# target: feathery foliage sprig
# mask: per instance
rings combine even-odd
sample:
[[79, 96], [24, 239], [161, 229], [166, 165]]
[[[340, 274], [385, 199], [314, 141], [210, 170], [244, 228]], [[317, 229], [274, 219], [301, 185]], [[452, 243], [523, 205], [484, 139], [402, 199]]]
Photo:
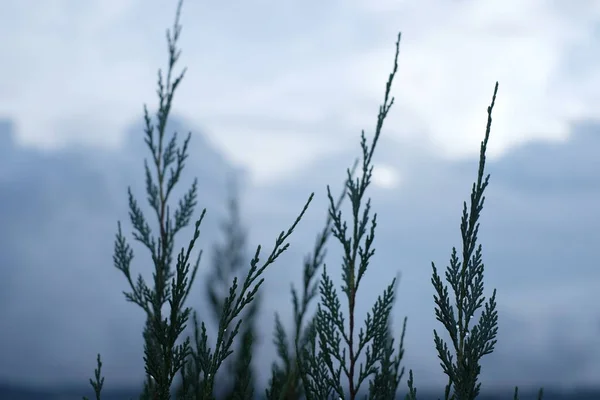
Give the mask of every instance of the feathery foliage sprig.
[[[145, 169], [147, 199], [157, 218], [159, 235], [156, 239], [129, 187], [129, 216], [134, 229], [133, 237], [150, 250], [154, 267], [152, 288], [148, 286], [140, 273], [134, 285], [130, 267], [134, 253], [122, 233], [120, 221], [115, 241], [114, 264], [125, 276], [132, 291], [124, 293], [127, 300], [140, 306], [146, 312], [146, 324], [143, 332], [145, 369], [147, 377], [140, 400], [167, 400], [171, 398], [170, 389], [176, 374], [184, 368], [187, 358], [192, 352], [189, 336], [181, 344], [177, 344], [191, 313], [191, 309], [184, 306], [198, 269], [202, 252], [198, 256], [191, 271], [190, 257], [196, 241], [200, 234], [199, 228], [206, 212], [205, 208], [196, 222], [193, 236], [186, 249], [182, 248], [177, 257], [176, 270], [172, 271], [174, 241], [176, 233], [189, 224], [196, 205], [197, 191], [197, 178], [179, 202], [172, 219], [170, 214], [169, 196], [179, 180], [185, 164], [191, 133], [186, 138], [181, 147], [177, 147], [177, 133], [165, 145], [164, 140], [166, 127], [175, 91], [183, 79], [185, 69], [173, 80], [173, 68], [181, 54], [176, 45], [182, 29], [179, 21], [183, 0], [179, 0], [172, 32], [167, 30], [169, 60], [166, 83], [160, 70], [158, 74], [158, 87], [159, 107], [156, 114], [157, 124], [153, 125], [146, 106], [144, 106], [145, 132], [145, 142], [151, 152], [156, 174], [156, 182], [146, 160]], [[220, 315], [217, 340], [214, 353], [208, 347], [205, 324], [201, 323], [201, 333], [195, 332], [198, 371], [205, 374], [195, 393], [185, 392], [181, 393], [182, 398], [214, 399], [213, 390], [215, 375], [225, 359], [232, 353], [231, 347], [243, 321], [240, 317], [234, 328], [227, 334], [230, 325], [254, 299], [264, 280], [261, 275], [290, 245], [286, 242], [303, 216], [313, 198], [311, 194], [299, 215], [289, 229], [280, 233], [267, 260], [259, 267], [261, 245], [257, 248], [246, 277], [238, 292], [238, 277], [234, 277]], [[92, 383], [99, 399], [100, 390]], [[168, 310], [165, 314], [162, 309], [167, 303]], [[197, 327], [197, 317], [193, 319]]]
[[[131, 291], [124, 293], [127, 301], [135, 303], [145, 311], [146, 319], [143, 335], [146, 378], [140, 400], [168, 400], [173, 379], [180, 372], [183, 381], [176, 397], [182, 400], [214, 399], [215, 375], [237, 347], [234, 391], [227, 397], [233, 399], [249, 399], [253, 397], [251, 362], [255, 335], [253, 322], [258, 306], [259, 289], [264, 280], [260, 275], [290, 246], [286, 241], [302, 218], [313, 198], [311, 194], [299, 215], [288, 230], [280, 233], [268, 258], [259, 267], [261, 246], [257, 247], [241, 287], [235, 275], [226, 296], [212, 290], [214, 282], [206, 286], [218, 326], [214, 351], [209, 347], [205, 324], [185, 304], [199, 267], [201, 250], [192, 265], [190, 259], [206, 209], [195, 222], [194, 234], [187, 247], [174, 256], [175, 236], [183, 228], [189, 225], [197, 203], [197, 182], [196, 178], [171, 215], [169, 198], [184, 169], [191, 132], [179, 147], [176, 132], [166, 144], [164, 136], [175, 91], [183, 78], [185, 69], [173, 79], [173, 68], [181, 54], [176, 46], [181, 30], [179, 19], [183, 0], [179, 0], [173, 30], [167, 30], [169, 61], [166, 79], [159, 69], [158, 86], [159, 105], [154, 126], [144, 105], [145, 141], [152, 155], [153, 171], [144, 160], [147, 199], [158, 221], [157, 238], [153, 233], [129, 187], [129, 216], [134, 229], [133, 237], [150, 251], [154, 268], [151, 287], [139, 274], [134, 283], [130, 266], [133, 258], [133, 251], [123, 235], [119, 221], [113, 258], [114, 265], [125, 275]], [[275, 317], [275, 343], [283, 365], [273, 364], [270, 386], [266, 391], [268, 400], [347, 398], [355, 400], [364, 381], [369, 378], [368, 399], [392, 400], [405, 370], [400, 365], [404, 352], [405, 318], [397, 350], [394, 344], [390, 314], [395, 300], [396, 278], [380, 295], [366, 318], [365, 328], [356, 333], [355, 312], [358, 288], [375, 252], [373, 245], [378, 214], [370, 216], [371, 200], [363, 201], [373, 173], [373, 155], [386, 117], [394, 101], [389, 95], [398, 64], [400, 37], [399, 33], [393, 68], [386, 85], [384, 101], [380, 107], [374, 137], [369, 147], [364, 131], [361, 135], [362, 175], [354, 180], [354, 169], [348, 169], [345, 190], [338, 201], [334, 201], [328, 185], [328, 217], [323, 231], [318, 235], [313, 252], [305, 258], [302, 298], [292, 285], [295, 330], [292, 350], [278, 313]], [[496, 82], [488, 117], [485, 137], [481, 144], [478, 175], [473, 186], [469, 206], [464, 202], [461, 223], [462, 255], [453, 248], [445, 276], [454, 292], [454, 308], [450, 301], [449, 291], [432, 262], [435, 310], [436, 317], [449, 333], [456, 361], [447, 344], [434, 329], [434, 342], [443, 371], [448, 377], [445, 393], [445, 400], [474, 400], [479, 394], [481, 385], [477, 380], [481, 370], [479, 362], [483, 356], [493, 352], [497, 333], [496, 290], [484, 305], [482, 246], [477, 244], [478, 222], [485, 198], [483, 194], [489, 182], [489, 174], [484, 178], [485, 158], [498, 86]], [[215, 254], [229, 267], [216, 270], [214, 278], [225, 284], [242, 265], [244, 236], [228, 225], [229, 243]], [[330, 234], [339, 240], [344, 250], [341, 289], [347, 299], [347, 326], [338, 294], [324, 264], [325, 246]], [[94, 378], [90, 380], [96, 399], [100, 400], [104, 381], [101, 358], [98, 354]], [[352, 212], [351, 233], [339, 209], [346, 195], [350, 199]], [[309, 303], [317, 296], [317, 289], [321, 295], [316, 314], [304, 324]], [[193, 315], [193, 346], [189, 337], [181, 341], [189, 316]], [[409, 374], [407, 400], [417, 400], [412, 370]], [[232, 345], [244, 322], [240, 347]], [[483, 305], [479, 322], [471, 326], [471, 320]], [[323, 268], [319, 284], [313, 281], [322, 264]], [[359, 358], [363, 353], [367, 361], [359, 364]], [[518, 400], [518, 388], [514, 387], [514, 400]], [[542, 400], [543, 392], [540, 388], [537, 400]], [[238, 215], [235, 207], [232, 221]]]
[[[488, 116], [485, 136], [481, 144], [477, 180], [473, 183], [469, 206], [464, 201], [460, 228], [462, 240], [462, 256], [459, 260], [456, 248], [452, 248], [450, 264], [447, 268], [445, 276], [453, 291], [458, 318], [456, 318], [450, 299], [448, 288], [442, 281], [433, 262], [432, 267], [433, 272], [431, 281], [436, 292], [434, 296], [436, 319], [443, 324], [450, 336], [456, 357], [455, 362], [447, 344], [434, 329], [434, 342], [443, 371], [449, 377], [445, 390], [445, 400], [473, 400], [479, 395], [481, 384], [476, 381], [482, 369], [479, 363], [483, 356], [493, 352], [498, 330], [498, 317], [496, 309], [496, 289], [485, 304], [483, 279], [484, 267], [481, 244], [477, 245], [477, 237], [480, 225], [478, 221], [485, 201], [484, 192], [489, 182], [490, 174], [484, 176], [487, 146], [491, 129], [492, 115], [499, 84], [496, 82], [491, 103], [487, 110]], [[409, 373], [409, 392], [407, 399], [416, 400], [416, 390], [413, 385], [412, 369]], [[484, 306], [477, 324], [470, 327], [475, 312]], [[515, 388], [514, 399], [518, 400], [518, 388]], [[541, 389], [537, 399], [541, 400], [543, 392]]]
[[[151, 152], [156, 176], [155, 181], [147, 161], [144, 162], [148, 203], [155, 212], [158, 223], [158, 240], [154, 235], [130, 188], [128, 189], [130, 217], [134, 230], [133, 237], [149, 249], [154, 265], [153, 286], [149, 287], [140, 273], [134, 285], [130, 266], [134, 253], [122, 233], [120, 221], [118, 225], [113, 260], [116, 268], [123, 272], [132, 290], [124, 293], [127, 300], [140, 306], [146, 313], [146, 322], [143, 334], [144, 340], [144, 360], [147, 377], [141, 399], [169, 399], [171, 385], [177, 373], [183, 366], [190, 351], [189, 338], [177, 345], [180, 334], [185, 330], [191, 309], [183, 306], [196, 276], [202, 253], [200, 251], [190, 272], [190, 259], [194, 245], [200, 234], [199, 228], [206, 212], [205, 208], [195, 223], [194, 234], [186, 249], [182, 248], [177, 257], [175, 271], [172, 270], [175, 235], [189, 224], [197, 202], [197, 180], [195, 179], [171, 217], [169, 197], [179, 180], [187, 158], [191, 131], [181, 147], [177, 147], [177, 132], [166, 144], [164, 139], [168, 117], [172, 106], [173, 96], [185, 73], [185, 69], [173, 80], [173, 69], [180, 55], [176, 46], [181, 30], [179, 23], [182, 1], [178, 6], [172, 31], [167, 31], [169, 62], [165, 82], [160, 69], [158, 75], [158, 88], [159, 106], [156, 114], [157, 124], [153, 126], [147, 107], [144, 105], [145, 142]], [[165, 304], [169, 306], [166, 314], [162, 311]]]
[[[374, 253], [373, 245], [376, 222], [376, 213], [371, 220], [370, 229], [366, 229], [369, 222], [371, 203], [369, 198], [361, 212], [361, 206], [367, 188], [370, 184], [373, 170], [372, 159], [385, 119], [394, 101], [390, 96], [391, 86], [398, 67], [399, 44], [401, 36], [399, 33], [397, 42], [393, 68], [386, 85], [384, 101], [380, 107], [374, 137], [369, 147], [363, 130], [361, 137], [362, 161], [362, 176], [354, 180], [349, 169], [346, 187], [352, 210], [352, 232], [349, 238], [347, 224], [342, 218], [328, 186], [329, 211], [332, 221], [332, 232], [344, 248], [342, 271], [343, 291], [347, 299], [349, 320], [347, 329], [338, 295], [324, 265], [320, 285], [321, 299], [308, 336], [308, 346], [301, 348], [297, 342], [298, 363], [307, 399], [323, 400], [331, 397], [346, 398], [346, 392], [342, 386], [342, 374], [348, 385], [348, 392], [351, 400], [355, 399], [363, 381], [372, 375], [369, 390], [371, 398], [384, 399], [393, 398], [403, 372], [399, 367], [404, 347], [401, 340], [398, 354], [392, 359], [394, 351], [390, 330], [390, 314], [395, 298], [395, 278], [378, 299], [372, 310], [367, 316], [365, 330], [361, 329], [358, 335], [358, 343], [355, 342], [355, 310], [358, 288]], [[359, 357], [364, 350], [367, 361], [357, 369]], [[342, 338], [345, 346], [341, 349]]]

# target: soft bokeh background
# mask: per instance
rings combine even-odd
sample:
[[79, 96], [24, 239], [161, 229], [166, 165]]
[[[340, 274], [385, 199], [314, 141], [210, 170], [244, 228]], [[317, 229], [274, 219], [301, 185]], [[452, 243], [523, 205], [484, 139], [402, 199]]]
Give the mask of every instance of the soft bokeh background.
[[[377, 151], [375, 181], [370, 194], [379, 218], [375, 256], [363, 284], [358, 313], [361, 320], [393, 276], [401, 275], [394, 317], [398, 329], [403, 316], [408, 316], [405, 365], [415, 371], [417, 387], [445, 384], [433, 345], [432, 329], [444, 329], [434, 319], [430, 261], [444, 269], [453, 245], [460, 246], [459, 217], [470, 190], [495, 80], [500, 86], [490, 145], [488, 170], [492, 175], [479, 235], [484, 248], [486, 296], [496, 287], [500, 326], [496, 351], [483, 359], [483, 387], [592, 385], [600, 382], [600, 268], [597, 261], [600, 238], [600, 122], [600, 63], [595, 50], [600, 46], [600, 1], [567, 2], [534, 0], [444, 1], [354, 0], [286, 2], [278, 1], [188, 2], [183, 5], [182, 65], [189, 70], [176, 97], [173, 130], [194, 132], [184, 182], [199, 177], [201, 206], [209, 209], [199, 244], [208, 251], [223, 216], [227, 179], [234, 170], [243, 177], [242, 209], [252, 249], [260, 242], [268, 250], [279, 232], [289, 226], [312, 191], [317, 197], [292, 239], [291, 249], [267, 273], [260, 321], [261, 349], [254, 362], [264, 384], [276, 354], [271, 343], [274, 311], [291, 327], [290, 283], [300, 283], [302, 255], [309, 251], [325, 217], [327, 183], [338, 193], [347, 168], [358, 154], [359, 132], [364, 128], [370, 137], [392, 59], [397, 31], [403, 31], [399, 70], [393, 91], [396, 98]], [[156, 70], [166, 64], [165, 29], [172, 24], [176, 3], [152, 0], [35, 1], [0, 1], [0, 319], [0, 381], [37, 385], [85, 383], [94, 370], [96, 352], [103, 355], [107, 385], [133, 385], [142, 379], [142, 311], [124, 301], [125, 279], [112, 266], [112, 245], [118, 219], [129, 233], [126, 190], [129, 184], [140, 201], [145, 200], [142, 159], [148, 154], [142, 140], [142, 103], [155, 109]], [[339, 282], [340, 245], [331, 241], [327, 268]], [[136, 270], [149, 274], [148, 256], [136, 245]], [[202, 313], [207, 305], [199, 285], [190, 302]], [[181, 235], [181, 246], [190, 238], [188, 230]]]

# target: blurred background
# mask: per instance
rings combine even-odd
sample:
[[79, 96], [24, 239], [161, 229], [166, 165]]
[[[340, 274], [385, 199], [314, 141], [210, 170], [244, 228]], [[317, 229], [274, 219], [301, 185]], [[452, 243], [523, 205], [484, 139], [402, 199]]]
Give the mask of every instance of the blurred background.
[[[253, 362], [262, 389], [276, 355], [272, 340], [275, 310], [289, 329], [292, 325], [291, 283], [301, 283], [302, 261], [327, 217], [326, 184], [337, 194], [354, 159], [358, 154], [361, 128], [371, 138], [393, 60], [396, 35], [402, 30], [398, 73], [391, 93], [396, 97], [376, 150], [374, 181], [368, 194], [378, 215], [374, 257], [364, 281], [356, 316], [362, 321], [380, 293], [400, 273], [394, 319], [398, 336], [404, 316], [408, 317], [404, 366], [413, 369], [417, 388], [441, 396], [445, 381], [433, 343], [433, 329], [444, 330], [434, 314], [431, 262], [445, 270], [453, 246], [460, 247], [460, 215], [476, 175], [478, 156], [495, 81], [500, 83], [489, 146], [487, 171], [491, 174], [479, 235], [483, 248], [485, 297], [496, 287], [499, 318], [497, 350], [482, 359], [482, 393], [510, 399], [514, 385], [533, 390], [541, 386], [573, 399], [599, 398], [600, 374], [600, 270], [598, 262], [600, 215], [600, 61], [595, 50], [600, 44], [600, 1], [590, 0], [576, 2], [496, 0], [484, 2], [462, 1], [335, 0], [328, 2], [188, 2], [183, 4], [180, 68], [189, 68], [176, 96], [169, 132], [192, 133], [190, 154], [176, 198], [199, 177], [199, 209], [208, 208], [198, 245], [209, 252], [225, 214], [228, 178], [239, 177], [242, 220], [248, 228], [251, 254], [259, 243], [269, 252], [279, 232], [289, 227], [312, 191], [316, 197], [291, 240], [291, 248], [267, 271], [259, 320], [259, 350]], [[119, 219], [129, 240], [127, 186], [145, 204], [143, 159], [150, 155], [143, 141], [143, 103], [155, 112], [157, 69], [167, 66], [166, 29], [172, 25], [177, 2], [131, 0], [0, 2], [0, 266], [0, 398], [50, 398], [52, 392], [79, 399], [95, 369], [96, 353], [102, 353], [107, 390], [135, 389], [143, 379], [142, 342], [143, 312], [123, 298], [126, 280], [112, 265], [113, 241]], [[337, 283], [341, 280], [341, 246], [333, 238], [328, 245], [327, 269]], [[150, 276], [150, 257], [134, 242], [134, 271]], [[208, 305], [200, 283], [188, 300], [202, 317]], [[187, 245], [191, 230], [180, 233], [178, 246]], [[200, 266], [200, 281], [209, 267], [207, 257]]]

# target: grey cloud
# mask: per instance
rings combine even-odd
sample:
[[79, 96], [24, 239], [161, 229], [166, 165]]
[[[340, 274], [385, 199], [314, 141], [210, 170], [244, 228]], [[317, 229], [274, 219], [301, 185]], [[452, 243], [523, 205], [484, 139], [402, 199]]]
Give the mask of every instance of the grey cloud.
[[[1, 169], [0, 192], [1, 281], [0, 308], [4, 321], [0, 351], [7, 355], [0, 364], [0, 379], [39, 383], [88, 381], [97, 351], [105, 358], [107, 378], [116, 383], [129, 383], [141, 377], [141, 311], [123, 300], [124, 280], [111, 264], [112, 244], [118, 218], [127, 228], [126, 187], [131, 183], [140, 203], [144, 201], [142, 157], [146, 157], [139, 126], [132, 128], [122, 149], [114, 152], [80, 149], [44, 154], [16, 147], [6, 140], [7, 124], [3, 124]], [[592, 151], [598, 142], [598, 125], [575, 126], [570, 140], [562, 144], [530, 143], [487, 165], [492, 176], [483, 215], [480, 238], [484, 249], [486, 296], [497, 287], [500, 324], [497, 351], [485, 357], [482, 379], [484, 386], [524, 384], [538, 385], [567, 384], [600, 369], [597, 338], [599, 311], [593, 302], [594, 282], [600, 282], [595, 251], [598, 242], [600, 174]], [[395, 274], [401, 273], [394, 319], [397, 325], [408, 315], [406, 366], [416, 371], [416, 383], [424, 385], [445, 383], [433, 348], [432, 329], [442, 330], [434, 318], [431, 282], [431, 261], [444, 270], [453, 245], [460, 246], [459, 218], [476, 172], [476, 160], [449, 162], [436, 157], [422, 147], [388, 139], [384, 132], [375, 160], [399, 168], [403, 183], [396, 190], [373, 189], [370, 193], [379, 222], [375, 243], [377, 252], [364, 280], [358, 311], [360, 320]], [[267, 272], [261, 316], [260, 355], [254, 363], [266, 372], [276, 354], [271, 343], [274, 311], [281, 313], [284, 322], [291, 323], [290, 282], [300, 283], [302, 256], [310, 249], [326, 215], [325, 184], [331, 184], [334, 197], [339, 193], [347, 168], [358, 153], [343, 152], [322, 159], [280, 183], [244, 189], [242, 201], [244, 218], [251, 231], [250, 252], [260, 242], [267, 253], [279, 232], [288, 228], [311, 191], [316, 191], [316, 199], [292, 238], [290, 250]], [[198, 176], [200, 183], [200, 206], [209, 208], [199, 247], [208, 250], [222, 210], [227, 173], [234, 168], [196, 132], [193, 138], [185, 183]], [[339, 244], [331, 240], [326, 265], [335, 282], [339, 282], [341, 257]], [[589, 300], [588, 304], [576, 304], [560, 290], [567, 284], [580, 290], [578, 299]], [[574, 335], [563, 325], [566, 309], [578, 310], [566, 315], [581, 334]], [[202, 313], [206, 304], [198, 289], [190, 301]], [[543, 308], [552, 301], [562, 303], [561, 310]], [[137, 248], [138, 267], [145, 262], [143, 249]], [[173, 125], [184, 135], [183, 122]], [[540, 343], [534, 332], [544, 333]], [[261, 373], [262, 384], [268, 373]]]

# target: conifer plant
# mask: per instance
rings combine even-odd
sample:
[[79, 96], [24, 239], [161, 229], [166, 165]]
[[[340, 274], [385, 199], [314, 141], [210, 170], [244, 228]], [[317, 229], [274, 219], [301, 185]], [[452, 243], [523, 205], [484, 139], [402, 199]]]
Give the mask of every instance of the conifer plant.
[[[484, 265], [482, 258], [482, 246], [476, 243], [480, 225], [478, 221], [485, 201], [484, 192], [489, 182], [490, 174], [484, 175], [487, 146], [491, 129], [492, 115], [498, 89], [498, 82], [496, 82], [491, 103], [487, 110], [488, 115], [485, 136], [480, 146], [479, 168], [476, 180], [473, 184], [469, 205], [464, 201], [460, 227], [462, 242], [462, 250], [460, 259], [457, 253], [456, 246], [452, 248], [450, 263], [445, 274], [446, 279], [454, 293], [454, 307], [451, 304], [448, 288], [442, 281], [434, 262], [432, 262], [432, 283], [436, 293], [434, 297], [436, 319], [443, 324], [451, 339], [457, 362], [453, 362], [453, 356], [446, 342], [434, 331], [434, 342], [443, 372], [449, 378], [445, 390], [445, 400], [469, 400], [476, 399], [480, 392], [481, 383], [477, 382], [481, 369], [479, 362], [483, 356], [493, 352], [498, 330], [498, 315], [496, 309], [496, 289], [485, 304], [483, 279]], [[413, 371], [409, 371], [407, 400], [416, 400], [417, 391], [414, 386]], [[477, 323], [473, 325], [471, 321], [476, 313], [484, 305]], [[544, 389], [539, 389], [538, 400], [542, 399]], [[515, 387], [514, 400], [518, 400], [518, 387]]]
[[[371, 183], [374, 151], [382, 130], [385, 119], [394, 101], [390, 94], [393, 80], [397, 71], [400, 39], [400, 33], [397, 39], [393, 68], [386, 85], [383, 103], [380, 107], [373, 139], [368, 146], [364, 130], [361, 135], [362, 165], [362, 174], [354, 180], [351, 170], [347, 171], [348, 179], [346, 184], [347, 194], [352, 209], [351, 231], [348, 233], [348, 223], [342, 219], [342, 214], [332, 196], [328, 185], [329, 213], [332, 223], [332, 234], [342, 245], [344, 252], [342, 263], [342, 290], [346, 300], [348, 320], [347, 326], [339, 297], [324, 264], [319, 289], [321, 297], [313, 320], [308, 325], [307, 344], [296, 341], [297, 361], [307, 400], [338, 398], [356, 399], [362, 383], [369, 377], [369, 399], [393, 399], [404, 370], [399, 367], [404, 352], [403, 341], [406, 325], [406, 317], [396, 353], [390, 326], [390, 314], [394, 302], [396, 279], [386, 288], [366, 317], [364, 330], [357, 331], [355, 308], [358, 300], [357, 293], [362, 279], [375, 252], [373, 246], [377, 215], [370, 216], [371, 200], [367, 200], [363, 207], [366, 190]], [[365, 363], [359, 363], [360, 354], [365, 354]]]
[[[174, 379], [180, 373], [181, 380], [175, 398], [185, 400], [215, 400], [216, 374], [232, 353], [234, 384], [226, 399], [252, 399], [255, 393], [251, 369], [252, 351], [255, 337], [254, 320], [258, 305], [258, 291], [264, 280], [261, 275], [290, 245], [286, 242], [303, 216], [313, 198], [312, 194], [289, 229], [280, 233], [268, 258], [259, 267], [261, 246], [257, 248], [245, 272], [243, 267], [245, 236], [238, 226], [239, 218], [236, 200], [230, 199], [230, 221], [225, 224], [226, 242], [215, 251], [213, 272], [206, 287], [217, 328], [214, 350], [210, 347], [205, 326], [185, 303], [198, 270], [202, 251], [191, 262], [192, 254], [206, 210], [201, 212], [188, 245], [174, 255], [176, 234], [191, 222], [197, 202], [197, 183], [195, 179], [171, 215], [170, 196], [184, 169], [191, 132], [179, 147], [176, 133], [165, 144], [165, 131], [175, 91], [183, 78], [185, 69], [173, 79], [173, 69], [180, 55], [176, 45], [181, 31], [179, 20], [182, 4], [179, 0], [173, 29], [167, 31], [169, 62], [165, 80], [159, 69], [157, 90], [159, 102], [155, 125], [144, 105], [145, 141], [151, 153], [152, 171], [148, 162], [144, 162], [147, 199], [157, 221], [157, 238], [132, 193], [128, 188], [129, 216], [134, 230], [133, 237], [150, 251], [154, 269], [150, 286], [141, 275], [134, 279], [130, 267], [134, 255], [118, 223], [113, 258], [114, 266], [124, 274], [131, 290], [124, 293], [127, 301], [137, 304], [145, 312], [144, 347], [145, 381], [140, 400], [169, 400]], [[398, 33], [392, 70], [386, 83], [383, 103], [380, 107], [373, 137], [368, 145], [364, 130], [361, 134], [361, 170], [358, 178], [354, 176], [359, 161], [346, 171], [347, 177], [342, 195], [335, 201], [327, 185], [328, 211], [325, 226], [317, 236], [314, 249], [305, 259], [301, 297], [293, 286], [291, 291], [294, 316], [294, 331], [289, 337], [276, 313], [274, 341], [281, 361], [272, 365], [271, 378], [265, 392], [267, 400], [297, 400], [357, 399], [366, 391], [368, 400], [393, 400], [405, 369], [400, 366], [404, 353], [405, 317], [399, 336], [393, 333], [390, 314], [395, 300], [396, 277], [383, 291], [367, 314], [363, 328], [358, 329], [356, 310], [361, 283], [375, 253], [374, 244], [377, 214], [371, 215], [371, 200], [365, 196], [373, 174], [373, 157], [386, 117], [394, 102], [390, 92], [398, 67], [400, 37]], [[498, 84], [496, 83], [488, 115], [485, 137], [481, 144], [477, 179], [473, 185], [469, 204], [464, 202], [460, 227], [462, 239], [461, 256], [454, 247], [445, 276], [454, 293], [454, 306], [450, 300], [449, 291], [432, 262], [435, 314], [449, 334], [452, 350], [434, 329], [434, 344], [447, 380], [444, 400], [475, 400], [480, 392], [480, 358], [493, 352], [498, 331], [495, 290], [486, 303], [484, 298], [482, 248], [477, 242], [479, 220], [485, 198], [483, 194], [489, 182], [489, 174], [484, 177], [486, 154]], [[344, 307], [324, 262], [327, 242], [332, 235], [343, 248], [341, 290], [344, 295]], [[100, 400], [104, 381], [101, 372], [102, 362], [99, 354], [94, 379], [90, 379], [96, 400]], [[407, 400], [417, 400], [413, 371], [409, 371]], [[345, 197], [350, 201], [351, 219], [342, 219], [341, 205]], [[314, 316], [307, 318], [308, 306], [319, 294], [320, 298]], [[191, 315], [193, 319], [193, 340], [183, 335]], [[234, 347], [234, 340], [242, 330], [242, 343]], [[213, 290], [217, 282], [224, 288], [226, 293]], [[478, 323], [470, 322], [482, 307]], [[242, 284], [238, 284], [238, 273], [246, 274]], [[512, 398], [518, 400], [518, 387]], [[322, 265], [320, 280], [315, 279]]]

